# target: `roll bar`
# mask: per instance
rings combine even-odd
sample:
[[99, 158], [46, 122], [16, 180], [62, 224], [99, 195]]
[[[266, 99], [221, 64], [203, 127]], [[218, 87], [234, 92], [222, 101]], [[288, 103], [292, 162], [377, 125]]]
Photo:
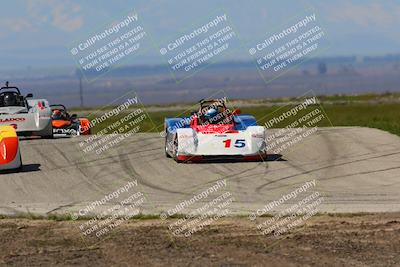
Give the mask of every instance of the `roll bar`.
[[1, 90], [14, 89], [18, 92], [19, 95], [21, 95], [21, 93], [18, 87], [10, 86], [9, 87], [9, 83], [10, 82], [6, 81], [5, 86], [1, 87], [0, 90], [1, 92]]
[[62, 104], [53, 104], [49, 106], [51, 107], [49, 108], [56, 107], [61, 107], [65, 110], [67, 110], [65, 106]]

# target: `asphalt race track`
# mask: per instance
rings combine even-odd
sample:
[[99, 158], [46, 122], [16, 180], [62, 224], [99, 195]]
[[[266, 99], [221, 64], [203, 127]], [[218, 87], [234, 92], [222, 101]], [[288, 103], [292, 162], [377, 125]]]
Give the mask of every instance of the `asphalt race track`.
[[92, 202], [103, 198], [129, 182], [137, 180], [138, 185], [134, 190], [142, 192], [146, 198], [141, 211], [145, 214], [155, 214], [169, 209], [214, 185], [217, 180], [226, 179], [226, 187], [220, 190], [230, 192], [235, 199], [231, 206], [236, 214], [248, 214], [313, 179], [317, 181], [313, 191], [318, 191], [324, 199], [319, 210], [323, 212], [353, 212], [400, 211], [400, 137], [375, 129], [352, 127], [322, 128], [316, 133], [285, 151], [281, 155], [270, 155], [266, 162], [222, 162], [178, 164], [171, 159], [165, 157], [163, 149], [164, 141], [157, 133], [141, 133], [130, 137], [111, 149], [99, 155], [92, 153], [84, 153], [79, 144], [87, 137], [67, 138], [48, 140], [21, 140], [21, 147], [24, 167], [21, 173], [8, 173], [0, 175], [0, 214], [15, 215], [21, 213], [46, 214], [75, 212]]

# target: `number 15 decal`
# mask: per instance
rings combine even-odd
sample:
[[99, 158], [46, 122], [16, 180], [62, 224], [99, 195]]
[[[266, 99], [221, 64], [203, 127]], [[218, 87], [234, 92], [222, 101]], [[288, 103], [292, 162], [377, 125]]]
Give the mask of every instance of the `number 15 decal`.
[[[245, 147], [246, 143], [245, 145], [245, 139], [237, 139], [234, 144], [234, 147], [239, 148], [241, 148]], [[231, 146], [231, 142], [232, 140], [231, 139], [227, 139], [222, 142], [225, 144], [225, 148], [230, 148]]]

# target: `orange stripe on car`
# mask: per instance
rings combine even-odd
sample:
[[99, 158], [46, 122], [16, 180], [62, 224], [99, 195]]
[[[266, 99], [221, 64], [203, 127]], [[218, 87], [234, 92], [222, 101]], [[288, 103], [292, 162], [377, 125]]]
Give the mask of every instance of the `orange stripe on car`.
[[67, 120], [53, 120], [52, 123], [53, 127], [58, 128], [60, 128], [64, 126], [68, 126], [71, 125], [71, 122]]

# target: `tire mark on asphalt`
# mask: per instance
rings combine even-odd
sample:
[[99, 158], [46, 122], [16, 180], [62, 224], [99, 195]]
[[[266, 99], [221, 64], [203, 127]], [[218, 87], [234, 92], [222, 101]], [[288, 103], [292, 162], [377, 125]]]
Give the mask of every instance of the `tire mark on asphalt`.
[[396, 153], [391, 153], [383, 155], [373, 156], [368, 158], [355, 160], [348, 162], [333, 164], [326, 166], [312, 169], [305, 172], [287, 176], [283, 177], [271, 182], [262, 185], [256, 188], [257, 193], [258, 192], [268, 185], [275, 183], [279, 181], [286, 180], [300, 175], [307, 174], [325, 169], [330, 168], [347, 165], [359, 162], [367, 161], [373, 159], [391, 156], [400, 154], [400, 152], [394, 152]]
[[[136, 171], [134, 166], [133, 166], [132, 162], [129, 158], [130, 154], [126, 153], [125, 153], [118, 155], [118, 156], [123, 169], [128, 175], [132, 175], [137, 179], [139, 184], [144, 185], [148, 187], [159, 191], [164, 192], [181, 195], [186, 195], [185, 193], [178, 191], [165, 188], [146, 180]], [[135, 153], [133, 154], [137, 154], [139, 153]], [[156, 149], [151, 149], [154, 150]]]

